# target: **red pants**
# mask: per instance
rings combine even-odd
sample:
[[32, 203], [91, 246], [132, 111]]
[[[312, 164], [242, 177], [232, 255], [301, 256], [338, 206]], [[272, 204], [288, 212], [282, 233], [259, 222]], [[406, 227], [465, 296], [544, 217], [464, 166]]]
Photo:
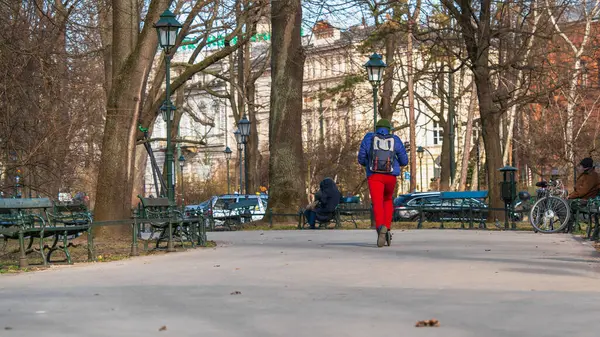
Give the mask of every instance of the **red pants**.
[[393, 199], [393, 193], [396, 185], [397, 177], [389, 174], [379, 174], [375, 173], [368, 178], [368, 182], [373, 209], [375, 221], [377, 228], [384, 224], [388, 229], [391, 229], [391, 224], [394, 210]]

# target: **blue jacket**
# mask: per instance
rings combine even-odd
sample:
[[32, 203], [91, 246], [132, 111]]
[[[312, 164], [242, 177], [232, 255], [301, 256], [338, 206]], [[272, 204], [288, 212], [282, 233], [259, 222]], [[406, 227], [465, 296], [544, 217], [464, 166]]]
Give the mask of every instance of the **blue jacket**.
[[[366, 168], [367, 178], [373, 174], [369, 168], [370, 158], [369, 158], [375, 133], [370, 132], [365, 135], [362, 141], [358, 155], [358, 163]], [[400, 166], [406, 166], [408, 163], [408, 158], [403, 143], [398, 136], [394, 135], [394, 150], [396, 155], [394, 158], [392, 175], [396, 176], [400, 175]], [[386, 128], [379, 128], [376, 132], [383, 135], [387, 135], [391, 132]]]

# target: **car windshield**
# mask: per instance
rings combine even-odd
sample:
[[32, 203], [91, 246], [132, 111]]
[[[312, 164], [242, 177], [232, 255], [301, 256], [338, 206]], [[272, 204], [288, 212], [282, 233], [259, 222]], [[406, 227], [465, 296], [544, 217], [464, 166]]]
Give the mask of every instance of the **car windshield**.
[[[219, 210], [224, 210], [229, 209], [230, 205], [236, 204], [236, 199], [234, 198], [219, 198], [215, 203], [215, 204], [212, 209]], [[240, 198], [238, 202], [242, 208], [252, 208], [258, 205], [258, 198]]]
[[423, 198], [416, 198], [408, 202], [408, 205], [414, 206], [423, 205], [440, 205], [442, 200], [438, 197], [425, 197]]
[[402, 195], [398, 197], [394, 200], [394, 206], [398, 207], [407, 202], [408, 199], [409, 201], [410, 195]]

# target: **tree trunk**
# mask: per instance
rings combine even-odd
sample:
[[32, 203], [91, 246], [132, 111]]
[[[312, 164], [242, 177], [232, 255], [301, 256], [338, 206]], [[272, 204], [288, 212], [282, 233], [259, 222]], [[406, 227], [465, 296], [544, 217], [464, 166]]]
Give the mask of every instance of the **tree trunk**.
[[416, 123], [414, 111], [414, 95], [413, 72], [413, 55], [412, 57], [413, 49], [412, 21], [409, 21], [409, 27], [407, 36], [408, 40], [407, 52], [408, 74], [408, 92], [409, 114], [409, 126], [410, 150], [410, 192], [416, 192], [416, 150], [417, 146], [416, 141]]
[[471, 95], [468, 110], [467, 124], [466, 128], [463, 155], [461, 169], [460, 180], [460, 184], [458, 190], [463, 191], [465, 190], [467, 177], [468, 167], [470, 156], [472, 133], [473, 120], [475, 107], [475, 102], [477, 98], [477, 94], [475, 82], [473, 82], [471, 91]]
[[[487, 174], [488, 200], [492, 208], [503, 208], [504, 204], [500, 197], [500, 190], [498, 184], [502, 181], [502, 177], [498, 169], [503, 167], [502, 162], [501, 140], [499, 134], [500, 118], [500, 114], [493, 112], [492, 108], [493, 104], [492, 99], [492, 93], [490, 89], [489, 67], [485, 66], [481, 66], [475, 69], [475, 80], [477, 84], [480, 112], [482, 127], [482, 134], [486, 156], [485, 166]], [[490, 214], [496, 214], [491, 216], [490, 221], [499, 216], [497, 212], [490, 212]]]
[[[113, 49], [112, 53], [113, 71], [111, 90], [107, 102], [107, 113], [103, 138], [97, 187], [95, 217], [96, 221], [123, 219], [128, 219], [131, 214], [131, 200], [135, 152], [136, 130], [143, 85], [146, 80], [157, 46], [157, 37], [151, 25], [145, 25], [138, 41], [137, 34], [138, 29], [131, 30], [132, 25], [137, 25], [138, 20], [135, 16], [138, 10], [129, 10], [135, 7], [136, 1], [130, 0], [113, 0]], [[156, 22], [159, 15], [167, 6], [167, 0], [154, 0], [150, 4], [146, 18], [146, 22]], [[126, 232], [129, 226], [110, 226], [100, 233], [117, 232]], [[135, 49], [131, 46], [136, 40]], [[128, 36], [135, 33], [136, 37]]]
[[390, 34], [385, 38], [386, 58], [386, 64], [389, 65], [385, 68], [383, 78], [383, 88], [381, 102], [381, 111], [380, 109], [381, 118], [390, 120], [391, 122], [393, 115], [392, 99], [393, 91], [393, 83], [394, 85], [393, 76], [395, 71], [395, 67], [394, 56], [396, 48], [397, 42], [397, 36], [394, 34]]
[[449, 121], [445, 119], [440, 118], [440, 125], [444, 131], [442, 138], [442, 150], [440, 158], [440, 165], [441, 167], [440, 172], [439, 191], [450, 191], [450, 178], [451, 174], [450, 159], [450, 147], [451, 143], [450, 140], [449, 125]]
[[301, 43], [302, 6], [300, 0], [281, 0], [272, 2], [271, 14], [272, 28], [272, 61], [271, 74], [272, 82], [271, 91], [269, 127], [269, 138], [270, 160], [269, 170], [270, 190], [269, 206], [275, 213], [296, 213], [306, 199], [305, 185], [304, 176], [303, 147], [301, 134], [302, 100], [302, 92], [303, 70], [305, 55]]
[[100, 31], [100, 35], [102, 43], [103, 62], [104, 70], [104, 81], [103, 85], [106, 97], [109, 95], [112, 84], [112, 34], [111, 35], [112, 27], [112, 16], [111, 7], [107, 2], [110, 0], [98, 0], [97, 2]]

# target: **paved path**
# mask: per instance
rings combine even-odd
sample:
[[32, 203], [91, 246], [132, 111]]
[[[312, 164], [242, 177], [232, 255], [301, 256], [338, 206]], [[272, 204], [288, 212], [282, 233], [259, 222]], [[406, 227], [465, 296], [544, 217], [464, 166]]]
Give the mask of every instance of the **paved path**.
[[[374, 246], [375, 233], [370, 231], [325, 231], [310, 231], [209, 233], [209, 239], [217, 240], [220, 247], [161, 256], [145, 257], [119, 262], [56, 268], [48, 271], [0, 277], [0, 336], [112, 336], [234, 336], [255, 337], [284, 336], [473, 336], [482, 337], [505, 336], [598, 336], [600, 332], [600, 266], [598, 256], [589, 245], [565, 235], [546, 235], [526, 233], [447, 230], [396, 231], [392, 247], [379, 249]], [[442, 325], [438, 328], [415, 328], [415, 321], [437, 318]]]

